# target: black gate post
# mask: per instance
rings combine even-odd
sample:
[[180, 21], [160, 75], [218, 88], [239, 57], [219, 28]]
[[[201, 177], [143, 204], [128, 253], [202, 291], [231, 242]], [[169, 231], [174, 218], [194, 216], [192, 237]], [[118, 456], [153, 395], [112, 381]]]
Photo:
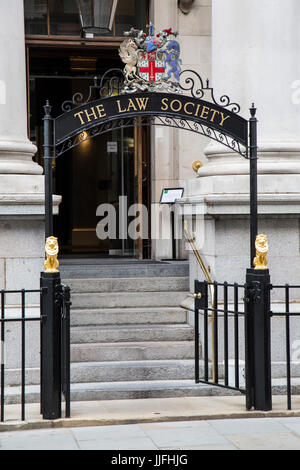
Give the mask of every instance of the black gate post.
[[250, 151], [249, 160], [250, 158], [250, 267], [253, 268], [253, 262], [255, 255], [255, 243], [256, 237], [258, 233], [258, 204], [257, 197], [258, 199], [257, 190], [257, 126], [256, 109], [253, 103], [250, 109], [251, 117], [249, 120], [249, 129]]
[[[40, 281], [42, 293], [41, 298], [41, 314], [42, 318], [41, 333], [41, 412], [44, 419], [57, 419], [61, 418], [61, 308], [58, 294], [58, 286], [61, 286], [60, 272], [42, 272]], [[51, 108], [48, 99], [44, 108], [45, 114], [43, 119], [44, 123], [44, 164], [45, 186], [45, 238], [53, 236], [53, 193], [52, 170], [53, 146], [53, 120], [51, 116]]]
[[52, 170], [52, 163], [53, 141], [53, 120], [51, 116], [51, 109], [48, 99], [44, 107], [45, 115], [43, 119], [44, 123], [44, 164], [45, 186], [45, 238], [53, 235], [53, 193]]
[[245, 332], [246, 354], [246, 377], [247, 399], [247, 409], [255, 408], [255, 410], [268, 411], [272, 409], [271, 363], [271, 343], [270, 320], [270, 279], [269, 270], [247, 269], [246, 282], [245, 311]]
[[60, 273], [47, 273], [41, 272], [41, 287], [42, 291], [41, 302], [42, 325], [41, 330], [41, 410], [43, 418], [51, 420], [61, 418], [61, 308], [58, 289], [61, 283]]

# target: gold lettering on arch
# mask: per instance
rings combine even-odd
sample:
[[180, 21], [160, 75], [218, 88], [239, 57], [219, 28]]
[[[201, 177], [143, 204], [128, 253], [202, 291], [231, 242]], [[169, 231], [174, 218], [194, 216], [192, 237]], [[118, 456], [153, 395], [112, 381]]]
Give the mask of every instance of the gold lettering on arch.
[[[180, 100], [176, 99], [175, 99], [170, 103], [170, 107], [173, 112], [180, 112], [182, 108], [182, 104]], [[174, 103], [178, 103], [179, 105], [180, 106], [176, 109], [174, 109]]]
[[191, 115], [194, 113], [189, 111], [188, 112], [187, 108], [190, 104], [191, 106], [195, 107], [195, 104], [191, 102], [187, 102], [184, 106], [184, 112], [189, 115]]

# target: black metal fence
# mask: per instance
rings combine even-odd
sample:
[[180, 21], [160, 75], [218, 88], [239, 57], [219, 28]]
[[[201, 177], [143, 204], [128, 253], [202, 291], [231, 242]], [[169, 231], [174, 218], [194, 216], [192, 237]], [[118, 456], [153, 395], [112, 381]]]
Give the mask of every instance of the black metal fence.
[[[195, 382], [208, 384], [233, 390], [246, 394], [246, 408], [267, 411], [272, 409], [272, 383], [274, 393], [287, 394], [287, 407], [290, 411], [292, 405], [293, 381], [293, 369], [296, 377], [300, 379], [300, 336], [297, 340], [297, 333], [300, 329], [295, 323], [291, 324], [293, 318], [300, 317], [300, 285], [271, 285], [269, 271], [248, 269], [245, 284], [229, 283], [214, 283], [195, 281]], [[276, 338], [272, 338], [272, 322], [275, 318], [280, 318], [283, 324]], [[277, 384], [271, 373], [273, 358], [273, 366], [278, 367], [279, 382]], [[243, 384], [241, 382], [241, 370], [244, 364]], [[299, 355], [295, 349], [295, 343], [299, 350]], [[300, 391], [295, 386], [294, 391]], [[274, 344], [272, 349], [272, 339]]]
[[[26, 325], [39, 322], [40, 342], [38, 346], [40, 350], [40, 389], [41, 412], [45, 419], [54, 419], [61, 416], [61, 394], [65, 396], [65, 416], [70, 418], [70, 291], [70, 287], [61, 284], [57, 276], [58, 281], [54, 286], [54, 291], [41, 280], [41, 288], [36, 290], [0, 290], [1, 310], [0, 320], [1, 334], [1, 361], [0, 384], [0, 421], [5, 422], [5, 407], [7, 395], [6, 374], [9, 368], [6, 362], [6, 354], [8, 346], [13, 350], [14, 357], [17, 353], [19, 338], [14, 337], [14, 345], [8, 343], [12, 339], [7, 337], [6, 331], [9, 324], [20, 325], [20, 417], [23, 422], [26, 418], [25, 408], [26, 402], [26, 380], [27, 360], [26, 355], [27, 347], [33, 346], [33, 341], [26, 339]], [[54, 405], [51, 397], [49, 403], [49, 396], [54, 390], [48, 387], [54, 382], [56, 387], [59, 413], [55, 414], [48, 408]], [[39, 295], [41, 305], [37, 306], [38, 314], [33, 315], [28, 311], [32, 309], [32, 301], [28, 302], [28, 295]], [[14, 314], [9, 314], [8, 310], [13, 310]], [[56, 361], [59, 367], [54, 367]], [[51, 328], [55, 325], [55, 331]], [[14, 298], [10, 301], [12, 294]], [[49, 344], [53, 347], [49, 349]]]
[[[196, 383], [203, 383], [234, 390], [244, 393], [246, 392], [245, 384], [240, 383], [241, 357], [240, 336], [244, 326], [245, 311], [240, 301], [241, 295], [241, 288], [244, 292], [244, 285], [214, 282], [214, 283], [195, 281], [195, 379]], [[200, 359], [200, 332], [202, 332], [202, 339], [201, 344], [203, 348], [203, 375], [200, 374], [202, 359]], [[200, 321], [203, 325], [200, 329]]]
[[[291, 322], [293, 317], [300, 317], [300, 309], [299, 305], [300, 295], [300, 285], [292, 285], [287, 284], [283, 285], [271, 285], [270, 287], [272, 300], [274, 299], [281, 308], [277, 311], [271, 310], [269, 314], [272, 324], [272, 319], [276, 317], [281, 317], [284, 322], [284, 333], [282, 336], [282, 340], [285, 351], [285, 367], [286, 385], [287, 407], [288, 411], [292, 409], [292, 366], [294, 362], [291, 353], [291, 336], [293, 332], [293, 328], [291, 328]], [[298, 307], [298, 311], [291, 311], [291, 306]], [[271, 301], [271, 306], [274, 304]]]
[[[1, 290], [1, 316], [0, 320], [1, 330], [1, 368], [0, 391], [1, 410], [0, 417], [2, 423], [5, 419], [5, 373], [6, 369], [5, 365], [6, 349], [7, 342], [6, 339], [6, 326], [11, 323], [21, 325], [21, 331], [21, 389], [20, 393], [21, 413], [21, 420], [25, 421], [25, 387], [26, 385], [25, 380], [26, 358], [26, 324], [33, 322], [41, 322], [41, 315], [34, 317], [26, 317], [26, 296], [29, 294], [36, 294], [38, 293], [42, 295], [42, 289], [36, 290], [27, 290], [24, 289], [20, 290]], [[7, 298], [12, 295], [18, 295], [19, 297], [20, 303], [15, 309], [19, 310], [19, 315], [11, 317], [7, 315]], [[16, 301], [14, 300], [14, 305]]]
[[65, 417], [68, 418], [70, 417], [70, 353], [70, 309], [71, 305], [70, 296], [70, 287], [65, 285], [61, 285], [61, 303], [62, 301], [61, 310], [61, 382], [61, 391], [64, 396], [65, 400]]

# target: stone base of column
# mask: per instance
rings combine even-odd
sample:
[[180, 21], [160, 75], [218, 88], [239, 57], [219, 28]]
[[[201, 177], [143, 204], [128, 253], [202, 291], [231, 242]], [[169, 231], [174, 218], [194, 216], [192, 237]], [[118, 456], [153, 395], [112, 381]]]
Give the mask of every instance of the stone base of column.
[[0, 174], [16, 174], [39, 175], [43, 174], [43, 168], [35, 162], [32, 159], [35, 154], [37, 150], [36, 146], [32, 144], [29, 140], [25, 141], [18, 141], [4, 140], [0, 139]]
[[[44, 257], [44, 246], [45, 234], [44, 221], [45, 217], [44, 198], [44, 177], [40, 175], [20, 175], [0, 174], [0, 273], [0, 288], [8, 290], [21, 289], [39, 289], [39, 275], [43, 267]], [[13, 294], [6, 300], [9, 305], [20, 304], [20, 299]], [[61, 198], [55, 195], [53, 200], [54, 208], [54, 214], [58, 214], [58, 209]], [[27, 301], [32, 304], [39, 302], [38, 296], [29, 294]]]
[[[232, 195], [249, 198], [249, 160], [244, 166], [245, 174], [239, 174], [216, 175], [207, 177], [200, 176], [200, 169], [197, 178], [187, 181], [187, 192], [192, 198], [205, 196], [210, 197], [221, 195], [226, 199], [226, 197], [232, 197]], [[270, 195], [274, 195], [275, 200], [281, 197], [280, 194], [289, 194], [291, 199], [300, 195], [300, 174], [294, 173], [264, 174], [260, 173], [258, 176], [258, 192], [260, 197], [264, 197]]]
[[[210, 266], [212, 278], [220, 282], [226, 281], [244, 283], [245, 270], [250, 267], [250, 232], [249, 209], [249, 194], [219, 194], [183, 198], [180, 204], [186, 220], [197, 220], [196, 230], [194, 233], [196, 245], [203, 256], [206, 264]], [[259, 195], [259, 233], [267, 234], [269, 242], [269, 267], [273, 284], [298, 283], [299, 279], [299, 271], [298, 267], [300, 262], [299, 242], [300, 236], [300, 193], [289, 194], [285, 193], [269, 194], [264, 193]], [[204, 276], [192, 252], [189, 251], [191, 293], [194, 279], [203, 279]]]
[[[270, 143], [260, 144], [258, 152], [258, 174], [290, 174], [292, 173], [300, 174], [300, 143], [296, 142], [292, 143]], [[207, 162], [203, 167], [198, 170], [199, 177], [203, 177], [223, 175], [238, 175], [249, 174], [249, 161], [241, 156], [220, 145], [211, 144], [206, 147], [205, 152]]]

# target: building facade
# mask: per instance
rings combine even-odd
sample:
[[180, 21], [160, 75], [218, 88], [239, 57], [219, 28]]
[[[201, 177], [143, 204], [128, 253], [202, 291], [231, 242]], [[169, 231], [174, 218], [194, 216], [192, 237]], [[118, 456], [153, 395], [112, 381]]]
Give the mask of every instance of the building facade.
[[[60, 105], [79, 91], [87, 93], [95, 75], [100, 77], [107, 69], [122, 67], [118, 52], [123, 32], [133, 26], [143, 30], [150, 20], [158, 31], [170, 27], [177, 32], [181, 47], [182, 69], [193, 69], [213, 86], [216, 98], [228, 93], [233, 102], [241, 103], [241, 115], [248, 119], [250, 106], [255, 102], [259, 124], [259, 231], [268, 234], [271, 254], [270, 263], [274, 282], [297, 281], [299, 260], [300, 166], [299, 59], [300, 41], [297, 26], [300, 10], [297, 0], [242, 0], [196, 0], [192, 2], [119, 0], [112, 33], [85, 39], [80, 35], [80, 23], [76, 2], [48, 0], [14, 0], [0, 4], [1, 39], [0, 62], [0, 207], [1, 241], [0, 278], [2, 288], [32, 288], [38, 285], [44, 257], [44, 192], [42, 152], [43, 105], [48, 98], [55, 118], [60, 112]], [[193, 133], [167, 128], [155, 127], [142, 131], [133, 129], [88, 141], [55, 162], [54, 173], [55, 195], [54, 199], [55, 233], [59, 239], [62, 253], [73, 255], [91, 253], [101, 256], [123, 255], [147, 259], [170, 259], [172, 247], [169, 240], [146, 240], [137, 243], [131, 240], [100, 241], [96, 236], [97, 208], [101, 203], [110, 203], [118, 207], [120, 195], [127, 196], [129, 203], [143, 203], [148, 207], [159, 202], [162, 189], [168, 187], [184, 187], [184, 198], [177, 203], [179, 225], [184, 211], [190, 220], [199, 218], [202, 229], [195, 236], [197, 245], [210, 268], [214, 279], [242, 282], [249, 260], [249, 163], [221, 146]], [[189, 256], [191, 285], [195, 277], [203, 277], [192, 252], [188, 253], [184, 242], [178, 241], [178, 249], [181, 259]], [[191, 165], [199, 159], [203, 165], [195, 172]], [[168, 216], [163, 216], [163, 224], [170, 224]]]

